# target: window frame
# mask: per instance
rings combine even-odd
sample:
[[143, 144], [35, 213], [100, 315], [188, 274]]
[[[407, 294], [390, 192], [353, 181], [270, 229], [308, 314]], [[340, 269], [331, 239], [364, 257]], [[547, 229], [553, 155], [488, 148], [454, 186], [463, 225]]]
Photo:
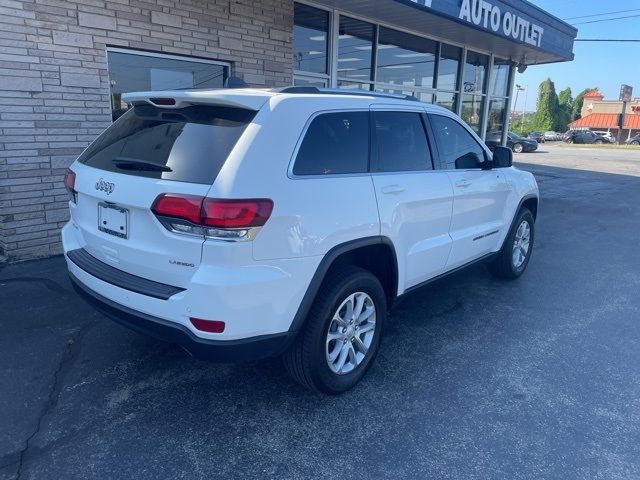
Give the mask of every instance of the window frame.
[[447, 118], [453, 121], [462, 127], [466, 131], [467, 131], [483, 153], [484, 161], [487, 162], [491, 160], [491, 157], [487, 147], [476, 139], [477, 134], [464, 121], [460, 122], [456, 117], [437, 112], [432, 112], [426, 111], [426, 122], [433, 138], [433, 143], [437, 157], [437, 162], [434, 162], [436, 172], [437, 171], [481, 171], [486, 170], [481, 167], [464, 169], [448, 168], [446, 162], [443, 161], [440, 152], [439, 145], [439, 141], [432, 124], [432, 116], [439, 116]]
[[[430, 131], [428, 127], [428, 121], [426, 117], [426, 112], [422, 109], [411, 109], [399, 107], [395, 108], [374, 108], [370, 109], [370, 152], [369, 171], [371, 174], [382, 175], [407, 174], [415, 173], [420, 174], [436, 171], [436, 163], [434, 159], [434, 142], [430, 138]], [[380, 113], [406, 113], [418, 115], [420, 119], [429, 151], [429, 158], [431, 169], [411, 170], [402, 170], [386, 171], [382, 169], [382, 163], [379, 156], [375, 116]]]
[[[296, 142], [287, 170], [287, 177], [293, 180], [315, 179], [322, 178], [357, 177], [366, 176], [370, 175], [372, 160], [371, 115], [369, 108], [345, 108], [343, 109], [329, 109], [317, 111], [312, 114], [306, 122]], [[300, 175], [293, 172], [300, 148], [313, 121], [320, 115], [332, 113], [355, 113], [357, 112], [366, 112], [370, 114], [367, 116], [369, 124], [368, 134], [368, 150], [367, 167], [365, 172], [349, 173], [336, 173], [322, 174]]]

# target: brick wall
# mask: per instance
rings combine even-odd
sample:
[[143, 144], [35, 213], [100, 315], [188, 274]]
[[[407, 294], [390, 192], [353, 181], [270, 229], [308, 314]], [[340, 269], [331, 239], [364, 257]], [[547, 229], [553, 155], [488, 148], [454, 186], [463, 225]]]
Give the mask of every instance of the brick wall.
[[292, 46], [293, 0], [147, 0], [0, 0], [0, 254], [18, 260], [61, 253], [59, 231], [68, 218], [66, 193], [62, 184], [65, 170], [88, 143], [110, 123], [109, 82], [106, 61], [106, 45], [231, 61], [233, 74], [254, 85], [276, 86], [292, 84]]

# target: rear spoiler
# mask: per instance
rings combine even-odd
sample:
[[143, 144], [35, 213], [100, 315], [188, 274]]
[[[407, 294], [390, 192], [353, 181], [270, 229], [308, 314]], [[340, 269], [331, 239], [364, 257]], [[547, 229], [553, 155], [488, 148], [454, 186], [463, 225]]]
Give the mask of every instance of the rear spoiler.
[[246, 89], [221, 89], [219, 90], [181, 91], [130, 92], [122, 95], [123, 100], [133, 105], [146, 103], [152, 105], [170, 109], [181, 108], [192, 105], [208, 105], [239, 108], [258, 111], [275, 93], [264, 90]]

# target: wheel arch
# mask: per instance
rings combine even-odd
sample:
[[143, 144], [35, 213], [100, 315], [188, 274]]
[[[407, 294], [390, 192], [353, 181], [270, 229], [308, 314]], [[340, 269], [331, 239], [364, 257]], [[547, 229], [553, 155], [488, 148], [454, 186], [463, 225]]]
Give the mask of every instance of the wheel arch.
[[397, 296], [398, 282], [398, 267], [396, 253], [393, 243], [387, 236], [373, 236], [346, 242], [333, 247], [323, 257], [307, 289], [289, 329], [290, 332], [297, 332], [302, 329], [309, 311], [317, 295], [325, 280], [336, 269], [346, 265], [355, 265], [370, 271], [379, 279], [385, 291], [388, 307], [392, 304]]
[[[522, 208], [526, 208], [530, 210], [532, 214], [535, 222], [537, 217], [539, 200], [538, 196], [532, 194], [528, 194], [523, 197], [520, 201], [517, 208], [515, 210], [509, 228], [507, 232], [510, 232], [514, 225], [517, 219], [518, 215]], [[508, 233], [507, 233], [499, 251], [501, 251], [504, 247], [504, 243], [508, 237]]]

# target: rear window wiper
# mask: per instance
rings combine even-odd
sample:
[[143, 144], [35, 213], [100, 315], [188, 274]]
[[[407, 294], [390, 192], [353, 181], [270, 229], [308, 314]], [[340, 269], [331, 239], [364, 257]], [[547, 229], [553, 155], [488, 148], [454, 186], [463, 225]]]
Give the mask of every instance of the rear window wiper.
[[112, 160], [116, 167], [124, 170], [153, 171], [168, 172], [172, 172], [171, 168], [167, 166], [148, 161], [125, 157], [117, 157]]

